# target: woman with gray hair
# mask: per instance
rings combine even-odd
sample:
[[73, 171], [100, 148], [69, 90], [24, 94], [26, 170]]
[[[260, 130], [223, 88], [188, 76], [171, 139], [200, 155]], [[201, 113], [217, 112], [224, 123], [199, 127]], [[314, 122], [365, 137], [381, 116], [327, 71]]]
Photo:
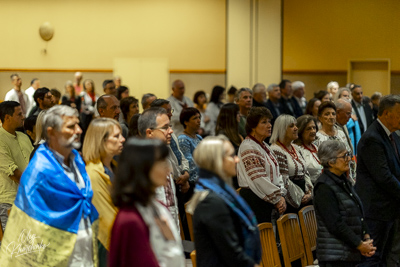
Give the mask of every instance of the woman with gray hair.
[[309, 174], [306, 167], [306, 163], [302, 153], [297, 145], [292, 144], [298, 137], [298, 129], [296, 125], [296, 120], [293, 116], [284, 114], [278, 117], [275, 123], [270, 141], [272, 150], [274, 151], [278, 161], [280, 173], [282, 174], [285, 185], [288, 191], [286, 196], [286, 200], [289, 205], [287, 206], [286, 213], [297, 213], [303, 206], [312, 204], [312, 193], [313, 186], [311, 182]]
[[233, 147], [227, 138], [220, 137], [207, 137], [195, 148], [193, 157], [199, 167], [199, 179], [195, 187], [196, 193], [192, 198], [188, 209], [189, 213], [194, 211], [193, 217], [194, 239], [197, 257], [197, 266], [201, 267], [216, 266], [239, 266], [258, 267], [261, 259], [261, 250], [259, 233], [256, 219], [253, 212], [244, 200], [227, 183], [236, 173], [236, 165], [238, 160]]
[[321, 267], [352, 267], [357, 265], [361, 260], [361, 256], [370, 257], [375, 253], [376, 247], [373, 246], [373, 240], [370, 239], [369, 231], [364, 218], [362, 203], [352, 186], [347, 179], [346, 173], [349, 169], [349, 162], [351, 158], [351, 154], [342, 142], [335, 140], [328, 140], [321, 144], [319, 148], [318, 155], [323, 166], [324, 170], [314, 187], [314, 204], [317, 222], [317, 258]]

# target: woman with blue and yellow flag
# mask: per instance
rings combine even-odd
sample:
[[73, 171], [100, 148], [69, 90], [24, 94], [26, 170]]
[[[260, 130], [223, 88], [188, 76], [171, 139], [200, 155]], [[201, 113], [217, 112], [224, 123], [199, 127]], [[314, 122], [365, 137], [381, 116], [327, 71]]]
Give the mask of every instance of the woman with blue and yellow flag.
[[89, 178], [86, 172], [84, 163], [78, 152], [74, 149], [80, 146], [79, 142], [82, 131], [79, 126], [78, 111], [68, 106], [55, 106], [48, 110], [43, 118], [43, 136], [46, 142], [40, 146], [22, 175], [17, 195], [11, 211], [0, 250], [0, 262], [2, 266], [97, 266], [97, 222], [98, 214], [92, 203], [93, 194]]

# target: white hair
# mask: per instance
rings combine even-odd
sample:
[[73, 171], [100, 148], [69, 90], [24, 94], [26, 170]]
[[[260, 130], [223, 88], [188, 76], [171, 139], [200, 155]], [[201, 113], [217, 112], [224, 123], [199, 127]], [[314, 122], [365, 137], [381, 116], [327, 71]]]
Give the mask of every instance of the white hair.
[[253, 87], [252, 89], [253, 93], [259, 93], [263, 87], [265, 90], [265, 85], [261, 83], [256, 83]]
[[292, 83], [292, 87], [293, 91], [295, 91], [301, 88], [304, 88], [305, 86], [305, 84], [301, 81], [296, 81]]
[[288, 126], [293, 123], [296, 124], [296, 118], [290, 115], [285, 114], [281, 114], [276, 120], [274, 124], [273, 131], [270, 140], [270, 144], [276, 143], [278, 141], [283, 141], [285, 137]]
[[335, 87], [339, 87], [339, 86], [338, 82], [334, 81], [332, 81], [327, 84], [327, 89], [329, 89]]
[[47, 141], [49, 141], [49, 137], [47, 131], [48, 127], [52, 127], [54, 129], [58, 131], [60, 131], [64, 122], [63, 118], [64, 116], [71, 117], [78, 117], [79, 119], [79, 113], [76, 109], [69, 106], [63, 105], [56, 105], [49, 109], [43, 116], [42, 133], [42, 137]]

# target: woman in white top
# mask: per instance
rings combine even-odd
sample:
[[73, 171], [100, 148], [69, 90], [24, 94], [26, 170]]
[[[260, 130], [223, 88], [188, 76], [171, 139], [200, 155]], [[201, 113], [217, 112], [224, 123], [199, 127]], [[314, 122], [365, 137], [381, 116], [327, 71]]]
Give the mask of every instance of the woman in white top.
[[310, 175], [311, 182], [314, 184], [322, 172], [323, 168], [317, 155], [318, 149], [313, 143], [316, 139], [316, 134], [318, 130], [317, 125], [317, 119], [310, 115], [303, 115], [297, 119], [297, 123], [296, 125], [298, 129], [298, 139], [293, 142], [298, 145], [301, 152], [305, 160], [306, 164], [306, 168]]
[[279, 168], [278, 161], [273, 152], [264, 139], [270, 136], [272, 128], [271, 122], [272, 116], [271, 112], [266, 107], [253, 107], [248, 114], [246, 121], [246, 128], [247, 136], [240, 145], [238, 153], [239, 161], [237, 168], [237, 174], [239, 186], [241, 187], [240, 194], [246, 201], [255, 213], [258, 223], [267, 222], [271, 222], [271, 212], [276, 208], [281, 215], [286, 209], [286, 203], [285, 199], [286, 191]]
[[206, 112], [206, 116], [210, 117], [209, 118], [209, 120], [205, 125], [205, 133], [212, 136], [215, 135], [215, 130], [218, 116], [221, 108], [223, 104], [222, 100], [225, 98], [225, 88], [224, 88], [220, 86], [215, 86], [212, 91], [209, 104], [207, 105]]
[[[336, 120], [336, 107], [334, 103], [329, 101], [330, 102], [325, 102], [320, 105], [318, 113], [318, 118], [321, 123], [321, 129], [317, 133], [317, 139], [314, 143], [317, 147], [321, 145], [324, 141], [331, 140], [338, 140], [344, 143], [346, 147], [347, 151], [351, 152], [352, 150], [347, 141], [345, 133], [341, 130], [335, 126]], [[350, 181], [354, 186], [356, 178], [356, 162], [352, 159], [349, 163], [350, 170], [348, 175], [350, 179]]]
[[336, 120], [336, 105], [332, 102], [328, 101], [322, 103], [319, 108], [318, 113], [318, 118], [321, 123], [321, 129], [317, 133], [318, 138], [315, 142], [315, 145], [318, 146], [323, 142], [327, 140], [338, 140], [344, 142], [348, 151], [351, 151], [351, 149], [348, 145], [346, 137], [344, 132], [340, 130], [335, 126]]
[[297, 145], [293, 145], [292, 142], [298, 138], [298, 129], [296, 125], [296, 120], [293, 116], [284, 114], [279, 116], [275, 122], [273, 132], [270, 140], [271, 148], [274, 152], [278, 160], [280, 172], [282, 175], [288, 191], [286, 197], [288, 204], [286, 212], [289, 213], [297, 213], [303, 206], [311, 204], [312, 194], [311, 194], [313, 187], [306, 166], [305, 160], [300, 150]]

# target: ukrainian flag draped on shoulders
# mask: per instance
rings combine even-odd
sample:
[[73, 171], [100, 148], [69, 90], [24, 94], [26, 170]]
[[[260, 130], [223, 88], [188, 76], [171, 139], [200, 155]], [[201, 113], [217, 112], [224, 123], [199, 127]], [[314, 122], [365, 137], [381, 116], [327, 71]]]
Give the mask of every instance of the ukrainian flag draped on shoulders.
[[93, 192], [91, 187], [90, 180], [86, 172], [83, 160], [76, 150], [72, 150], [75, 156], [75, 163], [85, 183], [85, 188], [80, 189], [65, 173], [63, 168], [56, 159], [46, 143], [44, 143], [38, 149], [22, 175], [16, 198], [8, 220], [0, 251], [0, 266], [66, 266], [73, 251], [81, 218], [89, 217], [92, 224], [93, 238], [93, 248], [94, 266], [97, 266], [97, 241], [98, 213], [92, 203]]

